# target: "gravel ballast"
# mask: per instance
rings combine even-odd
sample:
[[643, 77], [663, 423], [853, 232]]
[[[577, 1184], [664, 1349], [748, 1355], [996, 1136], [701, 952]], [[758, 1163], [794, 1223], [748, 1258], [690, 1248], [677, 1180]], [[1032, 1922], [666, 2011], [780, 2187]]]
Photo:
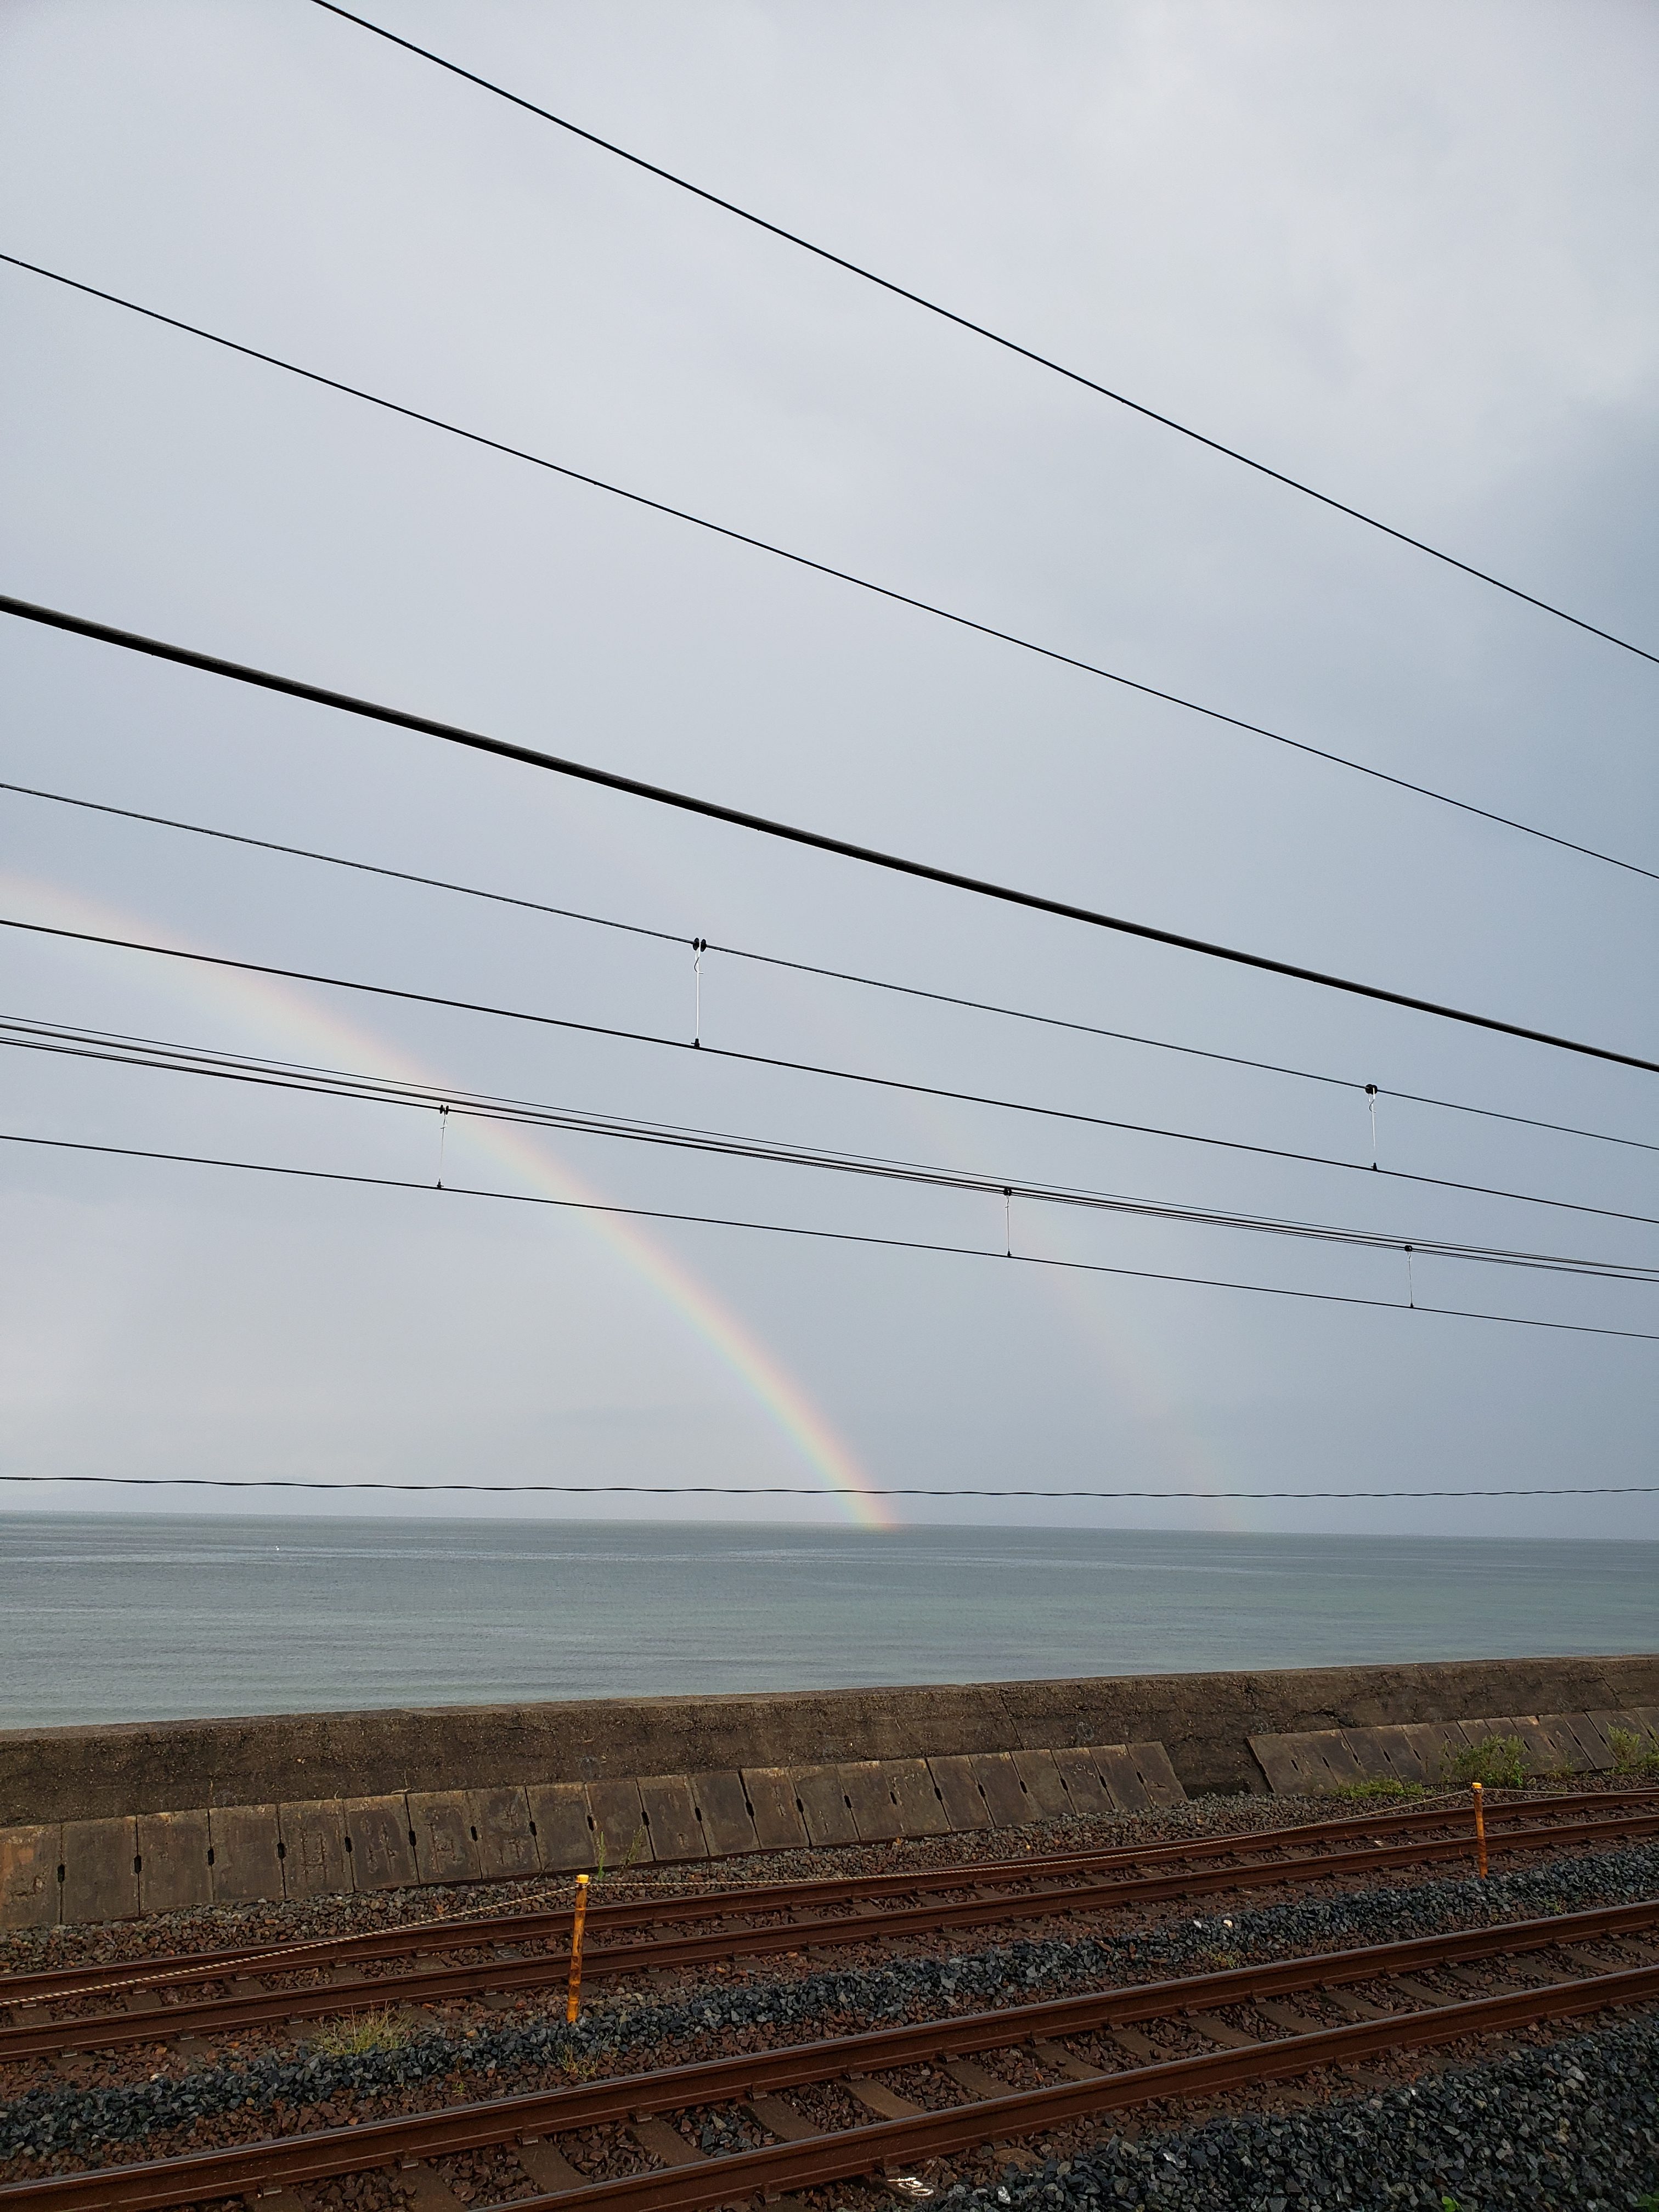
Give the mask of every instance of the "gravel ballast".
[[937, 2200], [941, 2212], [1646, 2212], [1659, 2207], [1659, 2021], [1649, 2016], [1479, 2066], [1448, 2071], [1409, 2087], [1271, 2118], [1220, 2118], [1189, 2130], [1103, 2140], [1093, 2149], [1030, 2172], [1008, 2172], [990, 2189], [956, 2185]]
[[[53, 2166], [91, 2160], [102, 2148], [167, 2137], [203, 2143], [341, 2122], [367, 2100], [406, 2100], [425, 2084], [428, 2101], [441, 2104], [684, 2058], [715, 2049], [762, 2048], [892, 2021], [922, 2019], [1334, 1948], [1373, 1944], [1638, 1899], [1659, 1892], [1659, 1844], [1577, 1857], [1487, 1881], [1417, 1881], [1403, 1887], [1301, 1899], [1125, 1936], [1029, 1940], [951, 1954], [895, 1959], [872, 1968], [822, 1972], [772, 1982], [712, 1983], [688, 1998], [650, 2003], [617, 1992], [572, 2028], [556, 2018], [500, 2020], [458, 2036], [433, 2027], [398, 2049], [347, 2056], [289, 2051], [118, 2087], [37, 2087], [0, 2109], [0, 2159]], [[1291, 2212], [1314, 2212], [1298, 2198]]]

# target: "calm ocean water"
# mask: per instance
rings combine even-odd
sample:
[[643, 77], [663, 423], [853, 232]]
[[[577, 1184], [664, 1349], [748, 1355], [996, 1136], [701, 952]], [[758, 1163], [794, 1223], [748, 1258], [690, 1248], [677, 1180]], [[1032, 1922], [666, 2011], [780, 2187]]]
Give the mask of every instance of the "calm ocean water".
[[491, 1522], [365, 1522], [10, 1515], [0, 1517], [0, 1727], [314, 1709], [1279, 1666], [1528, 1653], [1607, 1653], [1659, 1649], [1659, 1544], [1504, 1542], [1116, 1532], [914, 1529], [899, 1533]]

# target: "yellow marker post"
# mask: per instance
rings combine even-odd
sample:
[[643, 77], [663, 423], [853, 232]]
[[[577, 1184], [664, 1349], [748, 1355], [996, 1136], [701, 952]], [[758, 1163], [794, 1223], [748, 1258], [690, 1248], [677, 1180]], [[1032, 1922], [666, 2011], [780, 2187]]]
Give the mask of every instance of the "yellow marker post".
[[573, 2025], [579, 2017], [581, 1972], [581, 1951], [590, 1877], [586, 1873], [577, 1875], [577, 1891], [573, 1924], [566, 2022]]
[[1484, 1815], [1483, 1785], [1477, 1781], [1473, 1784], [1477, 1874], [1481, 1880], [1487, 1878], [1488, 1863]]

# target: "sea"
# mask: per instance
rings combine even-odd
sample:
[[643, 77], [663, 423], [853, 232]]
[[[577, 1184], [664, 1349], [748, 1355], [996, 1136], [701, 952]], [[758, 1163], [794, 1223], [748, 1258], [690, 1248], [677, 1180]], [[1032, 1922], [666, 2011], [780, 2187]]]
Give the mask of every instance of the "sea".
[[1601, 1654], [1659, 1650], [1659, 1544], [916, 1527], [892, 1533], [710, 1524], [15, 1514], [0, 1516], [0, 1727], [18, 1728], [286, 1711], [1304, 1666], [1528, 1654]]

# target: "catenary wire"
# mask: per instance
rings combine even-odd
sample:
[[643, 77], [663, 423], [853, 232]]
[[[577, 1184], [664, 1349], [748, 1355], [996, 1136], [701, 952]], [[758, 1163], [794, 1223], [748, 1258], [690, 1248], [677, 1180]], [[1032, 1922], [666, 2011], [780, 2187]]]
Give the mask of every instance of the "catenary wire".
[[188, 1075], [350, 1102], [441, 1112], [447, 1117], [578, 1134], [760, 1164], [794, 1167], [960, 1194], [992, 1196], [1174, 1224], [1272, 1236], [1363, 1250], [1400, 1252], [1650, 1287], [1659, 1283], [1659, 1265], [1514, 1249], [1236, 1212], [872, 1155], [493, 1096], [449, 1086], [182, 1045], [174, 1042], [0, 1015], [0, 1046], [153, 1072]]
[[[993, 1016], [1361, 1093], [1369, 1087], [1361, 1079], [1301, 1068], [994, 1002], [707, 939], [705, 949], [739, 961]], [[343, 856], [0, 779], [0, 791], [506, 906], [680, 946], [692, 941], [682, 933], [347, 856]], [[1428, 1107], [1645, 1152], [1659, 1152], [1659, 1143], [1379, 1085], [1376, 1095]]]
[[0, 1141], [48, 1150], [216, 1169], [309, 1182], [526, 1205], [567, 1212], [735, 1230], [821, 1243], [987, 1261], [1016, 1266], [1240, 1291], [1313, 1303], [1461, 1319], [1550, 1331], [1659, 1343], [1659, 1333], [1449, 1307], [1143, 1268], [970, 1245], [589, 1200], [562, 1199], [453, 1183], [441, 1186], [418, 1180], [0, 1131]]
[[[501, 1495], [537, 1494], [570, 1496], [610, 1495], [759, 1497], [800, 1497], [834, 1502], [839, 1494], [817, 1485], [771, 1486], [398, 1482], [277, 1478], [146, 1477], [77, 1474], [19, 1474], [0, 1471], [0, 1481], [33, 1485], [66, 1483], [149, 1487], [210, 1487], [219, 1490], [286, 1490]], [[860, 1481], [857, 1493], [863, 1497], [1123, 1501], [1310, 1501], [1659, 1495], [1659, 1486], [1583, 1486], [1554, 1487], [1367, 1491], [1250, 1492], [1048, 1490], [873, 1486]]]
[[762, 538], [346, 382], [9, 253], [0, 252], [0, 262], [381, 410], [720, 538], [1048, 661], [1373, 781], [1651, 881], [1659, 881], [1658, 871], [1241, 717], [799, 552]]
[[202, 951], [0, 915], [0, 928], [340, 989], [378, 998], [669, 1049], [878, 1089], [1236, 1152], [1243, 1154], [1328, 1168], [1650, 1226], [1659, 1226], [1659, 1218], [1636, 1212], [1347, 1160], [1331, 1156], [1169, 1127], [820, 1064], [520, 1009], [516, 1009]]
[[1159, 927], [872, 848], [656, 784], [385, 705], [0, 593], [0, 612], [182, 666], [431, 737], [442, 741], [927, 883], [1268, 974], [1609, 1063], [1659, 1074], [1659, 1061]]
[[328, 0], [314, 0], [325, 10], [729, 215], [954, 326], [1128, 410], [1136, 415], [1492, 588], [1640, 658], [1659, 665], [1659, 655], [1311, 485], [1007, 336], [724, 197], [364, 16]]

